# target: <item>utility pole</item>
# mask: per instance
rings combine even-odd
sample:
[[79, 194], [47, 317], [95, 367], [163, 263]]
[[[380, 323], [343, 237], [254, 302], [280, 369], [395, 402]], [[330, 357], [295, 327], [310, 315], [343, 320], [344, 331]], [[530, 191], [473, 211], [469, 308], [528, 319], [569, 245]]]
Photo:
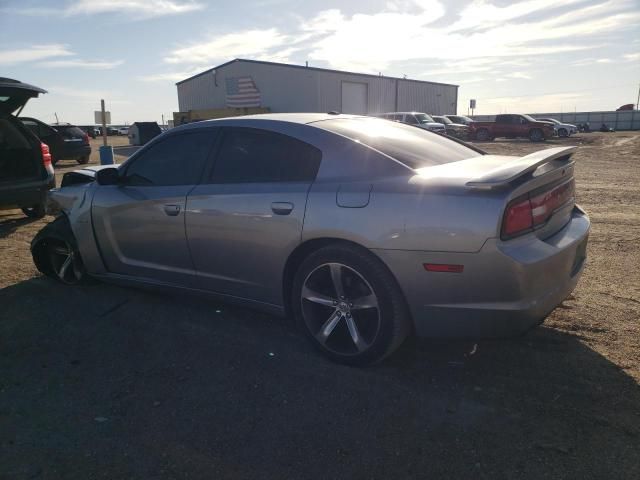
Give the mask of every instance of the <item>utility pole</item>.
[[639, 84], [637, 100], [636, 105], [636, 110], [639, 110], [640, 108], [640, 84]]
[[103, 140], [103, 144], [106, 148], [107, 144], [107, 130], [106, 123], [105, 104], [104, 99], [101, 99], [101, 112], [102, 128]]

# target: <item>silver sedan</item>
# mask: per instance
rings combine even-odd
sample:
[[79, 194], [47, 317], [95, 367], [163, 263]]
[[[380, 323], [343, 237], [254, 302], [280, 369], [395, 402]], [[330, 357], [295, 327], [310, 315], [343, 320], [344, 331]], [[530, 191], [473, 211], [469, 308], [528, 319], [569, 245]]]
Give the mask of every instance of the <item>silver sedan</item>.
[[462, 143], [414, 127], [375, 118], [326, 114], [270, 114], [201, 122], [172, 129], [151, 142], [119, 166], [89, 167], [65, 174], [61, 188], [51, 192], [50, 201], [61, 214], [32, 240], [32, 254], [38, 270], [70, 285], [94, 279], [175, 291], [189, 291], [293, 317], [315, 346], [335, 361], [359, 365], [376, 363], [394, 351], [409, 334], [437, 337], [501, 336], [520, 333], [540, 322], [573, 291], [583, 268], [590, 222], [587, 216], [575, 203], [573, 147], [551, 148], [522, 157], [488, 155]]

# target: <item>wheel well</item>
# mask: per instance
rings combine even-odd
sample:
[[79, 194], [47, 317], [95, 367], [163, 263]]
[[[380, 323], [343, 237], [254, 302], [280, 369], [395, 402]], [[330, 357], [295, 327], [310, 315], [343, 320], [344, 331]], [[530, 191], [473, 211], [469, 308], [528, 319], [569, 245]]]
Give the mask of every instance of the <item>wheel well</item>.
[[[305, 242], [299, 245], [290, 255], [285, 265], [283, 277], [283, 303], [285, 310], [285, 315], [290, 319], [292, 314], [291, 305], [291, 291], [295, 274], [306, 257], [318, 250], [329, 245], [334, 245], [338, 244], [347, 245], [363, 250], [371, 254], [369, 250], [358, 243], [347, 240], [336, 238], [317, 238]], [[398, 285], [397, 280], [395, 276], [384, 262], [376, 255], [372, 254], [387, 270]], [[404, 298], [404, 292], [399, 288], [408, 311], [410, 312], [406, 303], [406, 298]], [[411, 325], [413, 329], [413, 319], [411, 319]]]

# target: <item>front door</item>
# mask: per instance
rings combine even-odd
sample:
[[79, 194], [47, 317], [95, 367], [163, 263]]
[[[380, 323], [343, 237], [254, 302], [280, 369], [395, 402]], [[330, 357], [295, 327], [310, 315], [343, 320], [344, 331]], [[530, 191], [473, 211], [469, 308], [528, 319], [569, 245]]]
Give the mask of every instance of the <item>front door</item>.
[[287, 258], [300, 242], [308, 191], [316, 175], [321, 159], [321, 152], [314, 147], [294, 138], [279, 133], [253, 128], [229, 127], [224, 129], [218, 153], [212, 170], [205, 180], [188, 195], [186, 220], [188, 241], [201, 288], [208, 290], [277, 305], [282, 305], [282, 275]]
[[93, 200], [92, 215], [96, 238], [107, 269], [111, 273], [185, 286], [193, 286], [194, 270], [187, 244], [185, 230], [185, 208], [187, 195], [200, 180], [215, 138], [215, 131], [211, 129], [199, 129], [195, 131], [170, 135], [154, 143], [122, 166], [121, 184], [112, 186], [99, 186]]

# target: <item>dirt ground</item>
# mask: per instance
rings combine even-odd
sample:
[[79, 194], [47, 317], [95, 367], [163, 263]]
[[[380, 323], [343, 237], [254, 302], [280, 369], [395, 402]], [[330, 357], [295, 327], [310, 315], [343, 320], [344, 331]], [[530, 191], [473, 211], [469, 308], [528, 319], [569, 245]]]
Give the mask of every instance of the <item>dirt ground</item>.
[[[593, 133], [534, 145], [524, 140], [504, 140], [479, 145], [491, 153], [520, 155], [557, 145], [576, 145], [578, 202], [589, 212], [592, 222], [587, 267], [575, 293], [542, 324], [522, 337], [507, 340], [450, 342], [410, 341], [383, 365], [359, 370], [335, 365], [318, 356], [283, 320], [249, 310], [189, 297], [173, 297], [102, 284], [69, 289], [37, 274], [28, 252], [31, 238], [51, 218], [32, 222], [16, 211], [0, 211], [0, 479], [357, 478], [475, 478], [640, 479], [640, 215], [640, 131], [605, 134]], [[78, 167], [71, 161], [57, 166], [58, 174]], [[119, 161], [131, 151], [121, 146]]]

